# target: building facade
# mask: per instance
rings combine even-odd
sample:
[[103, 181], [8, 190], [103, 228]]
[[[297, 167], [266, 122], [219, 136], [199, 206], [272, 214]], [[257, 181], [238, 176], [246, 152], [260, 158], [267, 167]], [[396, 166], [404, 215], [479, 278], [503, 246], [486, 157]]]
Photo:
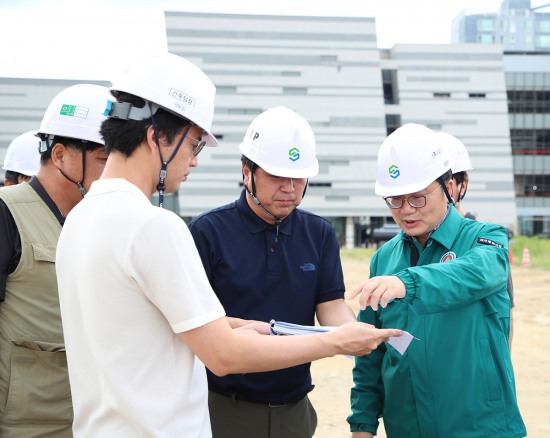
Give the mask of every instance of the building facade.
[[455, 18], [453, 25], [453, 41], [479, 43], [502, 43], [504, 50], [504, 69], [506, 80], [511, 143], [513, 159], [514, 181], [518, 219], [518, 233], [528, 235], [550, 235], [550, 22], [549, 3], [532, 9], [530, 0], [504, 0], [499, 12], [484, 15], [464, 13]]
[[521, 234], [550, 236], [550, 53], [539, 53], [527, 52], [523, 54], [505, 54], [504, 61], [507, 86], [509, 119], [518, 216], [518, 229]]
[[451, 41], [455, 43], [471, 43], [502, 44], [505, 51], [550, 51], [550, 14], [545, 7], [531, 7], [531, 0], [503, 0], [499, 13], [476, 13], [465, 11], [453, 20], [452, 36]]

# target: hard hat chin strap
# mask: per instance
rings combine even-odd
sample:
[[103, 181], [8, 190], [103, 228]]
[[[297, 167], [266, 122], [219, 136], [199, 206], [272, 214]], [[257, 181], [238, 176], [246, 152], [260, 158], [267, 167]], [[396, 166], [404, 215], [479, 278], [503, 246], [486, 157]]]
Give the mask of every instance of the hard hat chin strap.
[[449, 204], [455, 205], [455, 201], [454, 200], [447, 189], [443, 176], [441, 176], [437, 178], [437, 180], [441, 185]]
[[[178, 143], [175, 149], [168, 160], [163, 160], [159, 142], [158, 131], [154, 115], [151, 115], [152, 124], [156, 143], [159, 151], [159, 155], [161, 164], [161, 169], [159, 175], [159, 182], [157, 186], [157, 189], [159, 197], [159, 207], [163, 208], [164, 195], [165, 191], [165, 182], [167, 174], [167, 167], [169, 163], [173, 160], [180, 148], [187, 134], [193, 125], [193, 123], [189, 121], [188, 125]], [[152, 108], [151, 111], [152, 114]]]
[[[58, 168], [59, 172], [69, 181], [77, 186], [80, 193], [83, 198], [86, 194], [86, 191], [83, 185], [84, 177], [85, 179], [86, 159], [86, 145], [87, 141], [81, 140], [82, 169], [82, 178], [80, 181], [76, 181], [71, 178], [62, 170]], [[51, 149], [52, 143], [49, 142], [52, 140], [47, 138], [42, 142], [46, 142], [47, 149]]]
[[[255, 195], [256, 190], [254, 176], [253, 176], [255, 164], [252, 162], [250, 170], [251, 182], [252, 190], [249, 190], [245, 183], [245, 188], [249, 194], [252, 198], [254, 203], [260, 207], [265, 213], [272, 217], [274, 221], [274, 225], [276, 226], [276, 234], [275, 243], [278, 243], [279, 226], [282, 222], [281, 218], [276, 216], [264, 207], [259, 199]], [[244, 182], [244, 174], [243, 176], [243, 184]]]

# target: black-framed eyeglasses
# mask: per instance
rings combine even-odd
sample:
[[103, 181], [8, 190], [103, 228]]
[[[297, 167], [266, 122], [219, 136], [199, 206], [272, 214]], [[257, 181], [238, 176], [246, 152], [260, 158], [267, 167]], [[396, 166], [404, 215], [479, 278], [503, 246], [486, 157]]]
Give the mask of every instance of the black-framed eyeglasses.
[[204, 147], [206, 143], [206, 140], [198, 139], [192, 137], [188, 135], [189, 136], [186, 136], [192, 140], [197, 142], [197, 144], [193, 145], [193, 155], [197, 157]]
[[[443, 186], [439, 185], [431, 192], [425, 195], [419, 195], [409, 196], [406, 200], [409, 205], [414, 208], [421, 208], [425, 206], [427, 202], [427, 198], [433, 194], [438, 188]], [[402, 197], [393, 197], [385, 197], [383, 198], [390, 209], [398, 209], [402, 207], [405, 201]]]

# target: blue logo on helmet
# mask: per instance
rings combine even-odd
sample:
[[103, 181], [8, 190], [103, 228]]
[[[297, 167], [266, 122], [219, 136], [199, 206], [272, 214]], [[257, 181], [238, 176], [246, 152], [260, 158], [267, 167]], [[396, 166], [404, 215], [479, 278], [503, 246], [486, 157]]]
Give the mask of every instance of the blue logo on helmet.
[[395, 179], [399, 177], [400, 175], [400, 171], [398, 170], [398, 166], [392, 164], [389, 168], [388, 171], [390, 175], [391, 178]]
[[294, 147], [288, 151], [289, 157], [290, 160], [294, 162], [295, 161], [297, 161], [300, 157], [300, 152], [298, 148]]

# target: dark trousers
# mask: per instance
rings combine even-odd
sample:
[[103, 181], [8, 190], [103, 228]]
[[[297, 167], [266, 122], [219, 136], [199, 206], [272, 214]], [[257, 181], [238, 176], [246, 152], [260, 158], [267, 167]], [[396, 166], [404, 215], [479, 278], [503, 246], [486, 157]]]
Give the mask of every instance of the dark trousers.
[[298, 402], [281, 405], [272, 405], [265, 403], [253, 403], [236, 399], [232, 397], [209, 391], [209, 407], [213, 438], [311, 438], [317, 426], [317, 415], [307, 396]]

